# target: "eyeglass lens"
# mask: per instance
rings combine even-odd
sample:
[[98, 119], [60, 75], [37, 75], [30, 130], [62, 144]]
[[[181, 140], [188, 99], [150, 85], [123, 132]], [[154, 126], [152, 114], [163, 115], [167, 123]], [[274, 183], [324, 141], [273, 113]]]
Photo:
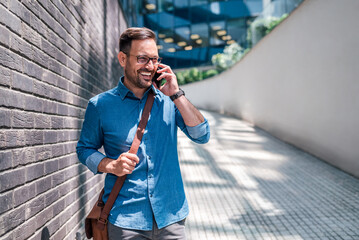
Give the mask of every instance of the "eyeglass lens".
[[145, 56], [137, 56], [137, 62], [141, 64], [146, 64], [151, 60], [154, 65], [159, 64], [161, 60], [161, 58], [156, 58], [158, 57], [152, 58]]

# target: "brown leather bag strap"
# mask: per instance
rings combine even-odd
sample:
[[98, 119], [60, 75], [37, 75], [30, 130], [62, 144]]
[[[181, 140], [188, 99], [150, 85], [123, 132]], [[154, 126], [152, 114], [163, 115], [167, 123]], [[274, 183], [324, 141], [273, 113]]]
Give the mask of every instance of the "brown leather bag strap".
[[[138, 126], [134, 140], [129, 151], [130, 153], [137, 154], [138, 149], [140, 144], [147, 124], [153, 103], [155, 98], [155, 94], [151, 91], [150, 91]], [[103, 230], [108, 221], [107, 219], [114, 203], [121, 189], [126, 178], [126, 175], [117, 178], [112, 190], [111, 191], [108, 199], [101, 213], [100, 217], [97, 222], [97, 227], [102, 230]]]

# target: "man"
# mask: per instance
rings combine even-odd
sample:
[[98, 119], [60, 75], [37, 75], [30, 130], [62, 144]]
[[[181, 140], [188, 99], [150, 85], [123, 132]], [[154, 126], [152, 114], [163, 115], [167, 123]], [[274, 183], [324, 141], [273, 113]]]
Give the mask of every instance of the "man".
[[[189, 212], [182, 181], [178, 159], [177, 148], [177, 126], [192, 140], [198, 143], [206, 143], [209, 139], [210, 134], [208, 122], [202, 115], [184, 96], [183, 91], [179, 89], [176, 77], [170, 67], [160, 62], [154, 32], [146, 28], [129, 28], [120, 36], [120, 50], [118, 58], [125, 74], [120, 80], [117, 87], [90, 99], [86, 112], [80, 139], [77, 146], [77, 153], [80, 161], [84, 164], [94, 173], [106, 173], [104, 201], [106, 201], [117, 177], [127, 174], [127, 178], [111, 211], [109, 218], [108, 232], [110, 239], [185, 239], [184, 221]], [[155, 98], [149, 119], [137, 155], [128, 152], [132, 143], [149, 91], [155, 92]], [[156, 72], [161, 75], [154, 81], [166, 80], [164, 84], [158, 88], [151, 82]], [[97, 150], [104, 146], [105, 155]]]

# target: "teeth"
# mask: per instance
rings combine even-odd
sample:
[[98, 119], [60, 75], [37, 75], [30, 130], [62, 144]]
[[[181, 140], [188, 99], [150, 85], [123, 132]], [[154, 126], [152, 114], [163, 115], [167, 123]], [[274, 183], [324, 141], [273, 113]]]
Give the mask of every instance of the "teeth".
[[141, 72], [142, 75], [150, 76], [152, 74], [149, 72]]

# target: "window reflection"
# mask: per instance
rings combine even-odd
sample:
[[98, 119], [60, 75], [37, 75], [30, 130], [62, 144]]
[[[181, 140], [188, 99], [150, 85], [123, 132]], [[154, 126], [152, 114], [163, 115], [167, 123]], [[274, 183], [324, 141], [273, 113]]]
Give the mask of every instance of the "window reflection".
[[221, 1], [217, 0], [144, 0], [140, 1], [120, 0], [128, 22], [130, 26], [145, 26], [150, 28], [156, 32], [158, 36], [158, 46], [160, 55], [164, 58], [163, 62], [169, 64], [175, 68], [182, 68], [200, 65], [209, 65], [211, 62], [212, 55], [222, 51], [225, 46], [234, 42], [239, 43], [244, 49], [247, 45], [246, 38], [248, 25], [262, 10], [263, 0], [225, 0]]

